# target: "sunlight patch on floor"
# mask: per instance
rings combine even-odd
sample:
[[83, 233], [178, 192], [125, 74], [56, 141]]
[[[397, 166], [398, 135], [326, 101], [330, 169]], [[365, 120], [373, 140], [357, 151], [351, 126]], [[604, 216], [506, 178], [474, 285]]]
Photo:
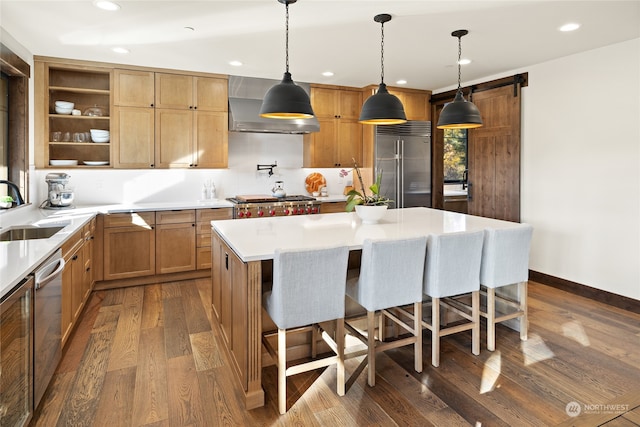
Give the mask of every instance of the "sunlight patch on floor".
[[568, 322], [562, 325], [562, 329], [564, 337], [570, 338], [580, 344], [584, 346], [590, 346], [590, 342], [588, 337], [584, 329], [580, 323], [576, 321], [571, 321], [573, 322]]
[[481, 382], [480, 391], [480, 395], [491, 391], [495, 389], [497, 381], [500, 376], [501, 370], [501, 354], [499, 351], [495, 351], [484, 364]]
[[522, 341], [522, 350], [524, 358], [524, 365], [528, 366], [541, 361], [553, 358], [555, 356], [552, 350], [548, 347], [540, 336], [536, 334], [529, 335], [529, 336], [527, 341]]

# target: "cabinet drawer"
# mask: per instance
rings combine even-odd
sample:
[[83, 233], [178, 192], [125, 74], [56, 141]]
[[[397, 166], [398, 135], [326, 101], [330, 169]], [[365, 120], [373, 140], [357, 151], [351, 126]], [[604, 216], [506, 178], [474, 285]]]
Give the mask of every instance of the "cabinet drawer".
[[78, 230], [77, 232], [72, 235], [73, 236], [61, 245], [62, 253], [63, 256], [66, 262], [69, 260], [70, 255], [76, 251], [78, 247], [82, 246], [84, 236], [82, 230]]
[[210, 235], [211, 233], [211, 226], [210, 222], [198, 222], [196, 232], [199, 234], [206, 235]]
[[179, 210], [177, 211], [160, 211], [156, 212], [156, 223], [159, 224], [186, 223], [194, 223], [196, 215], [194, 210]]
[[213, 220], [217, 220], [232, 219], [233, 217], [232, 208], [216, 208], [212, 209], [197, 209], [196, 214], [197, 222], [208, 222]]
[[130, 213], [117, 213], [104, 215], [104, 228], [118, 227], [122, 227], [134, 225], [142, 226], [155, 224], [155, 212], [134, 212]]

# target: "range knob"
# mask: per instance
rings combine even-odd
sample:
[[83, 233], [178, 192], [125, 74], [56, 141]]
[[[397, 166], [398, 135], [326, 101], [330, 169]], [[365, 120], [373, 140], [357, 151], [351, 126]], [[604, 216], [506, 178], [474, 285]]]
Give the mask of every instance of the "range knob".
[[251, 217], [252, 215], [253, 214], [249, 211], [245, 211], [247, 212], [245, 214], [247, 218]]
[[311, 208], [311, 213], [313, 214], [318, 213], [318, 208], [314, 206], [314, 207]]
[[245, 217], [244, 216], [244, 212], [240, 211], [238, 213], [238, 217], [241, 218]]
[[258, 216], [260, 217], [264, 216], [264, 214], [263, 210], [259, 209], [261, 210], [258, 210]]
[[310, 214], [311, 213], [311, 209], [312, 208], [309, 207], [305, 208], [305, 212], [306, 214]]
[[287, 207], [285, 210], [284, 208], [284, 213], [285, 215], [289, 215], [290, 213], [290, 211]]
[[269, 215], [271, 216], [275, 216], [276, 212], [275, 209], [271, 209], [270, 211], [269, 209]]

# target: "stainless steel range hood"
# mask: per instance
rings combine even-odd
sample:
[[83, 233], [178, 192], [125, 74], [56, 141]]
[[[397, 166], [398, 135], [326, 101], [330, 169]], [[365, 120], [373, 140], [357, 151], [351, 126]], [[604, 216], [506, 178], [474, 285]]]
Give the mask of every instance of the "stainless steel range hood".
[[[277, 80], [264, 79], [236, 76], [229, 76], [229, 131], [240, 132], [299, 134], [318, 132], [320, 128], [318, 121], [315, 117], [310, 119], [294, 119], [290, 120], [261, 118], [259, 113], [264, 95], [274, 85], [281, 82]], [[310, 85], [306, 83], [295, 83], [302, 88], [310, 94]]]

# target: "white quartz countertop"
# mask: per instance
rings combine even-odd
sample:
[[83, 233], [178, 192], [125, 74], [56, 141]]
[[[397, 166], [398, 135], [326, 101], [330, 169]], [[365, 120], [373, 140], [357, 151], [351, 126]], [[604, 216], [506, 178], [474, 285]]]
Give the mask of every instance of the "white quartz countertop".
[[378, 224], [364, 225], [355, 213], [342, 213], [233, 220], [220, 220], [211, 222], [213, 228], [244, 262], [271, 259], [276, 248], [315, 248], [343, 244], [352, 249], [361, 249], [363, 241], [368, 238], [402, 238], [423, 235], [482, 230], [488, 228], [519, 227], [519, 223], [510, 222], [427, 208], [389, 209], [383, 218]]
[[6, 242], [0, 242], [0, 299], [9, 292], [24, 278], [33, 271], [62, 245], [70, 237], [98, 214], [103, 214], [124, 212], [190, 209], [227, 208], [234, 206], [226, 200], [207, 200], [199, 201], [155, 202], [101, 205], [77, 206], [73, 209], [55, 210], [38, 209], [35, 205], [23, 206], [0, 213], [0, 232], [15, 226], [33, 225], [47, 227], [47, 226], [64, 225], [63, 229], [49, 238]]

